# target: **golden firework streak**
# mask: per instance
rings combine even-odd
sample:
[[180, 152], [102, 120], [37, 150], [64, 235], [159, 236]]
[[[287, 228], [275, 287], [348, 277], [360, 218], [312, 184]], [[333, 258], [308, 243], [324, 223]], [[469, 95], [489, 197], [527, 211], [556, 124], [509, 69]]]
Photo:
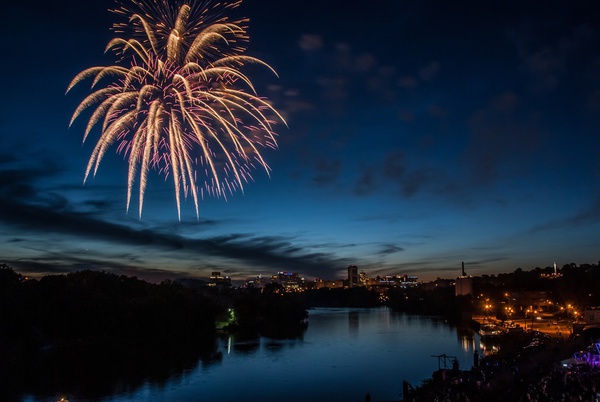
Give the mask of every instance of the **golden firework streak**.
[[[269, 175], [270, 169], [260, 152], [260, 148], [277, 146], [271, 115], [285, 124], [285, 120], [265, 99], [258, 96], [250, 79], [240, 69], [250, 63], [265, 66], [276, 75], [275, 70], [262, 60], [242, 54], [246, 50], [238, 44], [247, 40], [246, 29], [241, 25], [245, 20], [228, 22], [226, 17], [208, 12], [220, 7], [226, 9], [237, 7], [241, 2], [217, 3], [205, 2], [203, 10], [179, 0], [175, 11], [168, 0], [131, 0], [136, 12], [123, 7], [112, 11], [129, 17], [128, 23], [113, 24], [115, 32], [133, 31], [130, 38], [118, 37], [111, 40], [106, 47], [122, 57], [121, 64], [89, 68], [76, 75], [68, 87], [67, 92], [80, 82], [93, 77], [92, 92], [78, 106], [72, 116], [69, 126], [87, 109], [96, 105], [87, 123], [83, 138], [85, 142], [93, 128], [101, 122], [101, 134], [91, 154], [84, 177], [84, 183], [91, 173], [94, 177], [109, 146], [119, 142], [117, 150], [128, 154], [127, 205], [128, 211], [135, 182], [139, 176], [139, 217], [141, 218], [149, 168], [153, 168], [173, 178], [178, 217], [181, 218], [181, 193], [186, 197], [190, 191], [199, 217], [197, 171], [204, 171], [206, 192], [219, 197], [244, 188], [256, 160]], [[94, 89], [102, 83], [107, 83], [102, 89]]]

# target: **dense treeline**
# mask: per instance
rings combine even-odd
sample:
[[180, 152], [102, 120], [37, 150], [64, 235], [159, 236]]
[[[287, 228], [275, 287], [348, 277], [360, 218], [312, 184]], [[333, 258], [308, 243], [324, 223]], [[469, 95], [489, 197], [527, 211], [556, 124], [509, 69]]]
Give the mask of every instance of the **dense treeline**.
[[[446, 317], [459, 319], [464, 316], [468, 316], [471, 311], [478, 308], [474, 303], [476, 297], [482, 295], [490, 300], [499, 301], [505, 300], [507, 294], [519, 295], [523, 300], [527, 300], [525, 292], [544, 292], [554, 302], [562, 305], [571, 304], [580, 309], [592, 306], [600, 306], [600, 264], [583, 264], [578, 266], [572, 262], [557, 270], [556, 275], [553, 267], [537, 268], [527, 272], [518, 267], [513, 273], [506, 273], [495, 275], [485, 275], [472, 277], [473, 295], [455, 297], [455, 288], [448, 285], [449, 280], [439, 280], [439, 286], [423, 286], [405, 289], [395, 288], [388, 292], [389, 300], [388, 305], [395, 310], [414, 314], [431, 315], [442, 315]], [[500, 318], [504, 318], [501, 304], [495, 303], [493, 312]], [[524, 313], [520, 311], [515, 314]]]
[[[497, 301], [503, 301], [508, 304], [513, 304], [513, 301], [506, 299], [504, 296], [515, 297], [520, 305], [519, 309], [515, 311], [514, 317], [523, 317], [528, 306], [536, 304], [542, 294], [556, 306], [572, 305], [573, 309], [580, 312], [587, 308], [600, 306], [600, 265], [592, 264], [583, 264], [579, 266], [572, 263], [563, 266], [555, 273], [553, 268], [536, 268], [530, 271], [524, 271], [519, 268], [512, 273], [493, 275], [484, 275], [473, 279], [474, 294]], [[495, 303], [492, 312], [499, 319], [508, 319], [500, 303]], [[565, 309], [562, 313], [565, 319], [569, 314]], [[548, 311], [557, 314], [561, 311]]]
[[29, 389], [59, 387], [65, 382], [76, 384], [94, 383], [88, 390], [83, 386], [82, 394], [102, 394], [98, 380], [103, 379], [107, 388], [112, 380], [141, 381], [147, 375], [169, 376], [172, 369], [197, 364], [199, 358], [214, 353], [216, 336], [214, 323], [218, 308], [207, 299], [172, 282], [153, 284], [134, 278], [99, 272], [85, 271], [62, 275], [47, 276], [39, 280], [27, 280], [7, 267], [0, 267], [0, 374], [15, 391], [25, 386]]
[[182, 342], [213, 336], [216, 307], [205, 298], [191, 292], [172, 282], [153, 284], [134, 278], [101, 272], [85, 271], [62, 275], [47, 276], [38, 281], [26, 280], [11, 270], [2, 268], [0, 278], [0, 293], [1, 303], [0, 312], [3, 322], [11, 323], [0, 333], [2, 344], [12, 344], [11, 352], [26, 349], [49, 351], [81, 345], [94, 347], [106, 344], [115, 345], [115, 340], [119, 340], [119, 347], [164, 345], [175, 338]]
[[456, 320], [460, 320], [465, 313], [468, 316], [472, 309], [472, 296], [460, 297], [456, 297], [454, 293], [454, 287], [441, 287], [429, 290], [421, 287], [405, 288], [406, 289], [397, 288], [391, 289], [388, 294], [389, 300], [387, 303], [393, 310], [404, 312], [411, 314], [426, 315], [437, 315]]
[[474, 290], [479, 293], [500, 295], [504, 292], [541, 291], [552, 293], [555, 300], [561, 303], [571, 303], [583, 308], [589, 306], [600, 306], [600, 264], [582, 264], [578, 266], [570, 262], [557, 270], [558, 276], [553, 276], [554, 271], [553, 267], [537, 268], [530, 271], [525, 271], [518, 267], [513, 273], [476, 277], [474, 283]]
[[252, 292], [239, 293], [233, 299], [232, 306], [235, 316], [235, 320], [226, 330], [236, 332], [244, 338], [255, 338], [262, 336], [278, 339], [293, 338], [300, 337], [306, 328], [306, 320], [308, 316], [304, 302], [290, 294], [268, 292]]
[[48, 275], [39, 280], [27, 279], [5, 265], [0, 265], [0, 376], [7, 385], [0, 389], [0, 400], [10, 399], [24, 390], [43, 396], [62, 390], [77, 389], [76, 394], [81, 399], [99, 399], [116, 391], [115, 387], [134, 388], [146, 381], [163, 382], [173, 375], [201, 363], [207, 364], [220, 358], [217, 345], [216, 319], [231, 318], [227, 332], [249, 338], [264, 336], [274, 338], [292, 338], [301, 336], [306, 326], [307, 312], [303, 301], [268, 288], [266, 292], [203, 287], [198, 289], [170, 281], [154, 284], [136, 278], [89, 270], [62, 275]]

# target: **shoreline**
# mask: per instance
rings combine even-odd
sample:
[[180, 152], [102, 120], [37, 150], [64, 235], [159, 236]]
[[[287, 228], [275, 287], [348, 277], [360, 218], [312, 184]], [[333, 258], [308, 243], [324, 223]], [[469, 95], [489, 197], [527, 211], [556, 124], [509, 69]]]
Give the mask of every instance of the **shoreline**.
[[[549, 335], [547, 331], [528, 330], [517, 334], [505, 334], [487, 341], [500, 344], [500, 352], [480, 357], [469, 370], [445, 369], [434, 371], [430, 377], [414, 388], [404, 382], [403, 395], [399, 402], [416, 402], [437, 400], [452, 401], [470, 401], [485, 400], [489, 402], [512, 400], [531, 400], [533, 394], [541, 393], [545, 395], [551, 392], [553, 397], [561, 398], [560, 394], [574, 384], [581, 383], [583, 378], [588, 385], [570, 395], [587, 395], [598, 386], [600, 390], [600, 370], [589, 365], [574, 367], [561, 367], [561, 361], [572, 357], [574, 353], [589, 346], [583, 338], [568, 337], [565, 333]], [[484, 325], [480, 319], [475, 318], [471, 320], [475, 327]], [[549, 379], [554, 379], [553, 387], [548, 387]]]

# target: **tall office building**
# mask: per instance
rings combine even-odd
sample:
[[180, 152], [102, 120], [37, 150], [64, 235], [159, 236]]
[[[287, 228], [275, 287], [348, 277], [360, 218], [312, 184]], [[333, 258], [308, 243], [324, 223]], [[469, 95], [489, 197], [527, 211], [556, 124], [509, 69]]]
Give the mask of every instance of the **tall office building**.
[[368, 274], [363, 271], [362, 270], [359, 274], [359, 285], [362, 286], [367, 286], [369, 279]]
[[354, 265], [352, 265], [348, 267], [348, 287], [350, 288], [358, 286], [358, 267]]
[[302, 278], [298, 276], [298, 273], [294, 273], [285, 271], [280, 271], [277, 275], [277, 282], [281, 285], [287, 290], [294, 289], [298, 289], [302, 284]]

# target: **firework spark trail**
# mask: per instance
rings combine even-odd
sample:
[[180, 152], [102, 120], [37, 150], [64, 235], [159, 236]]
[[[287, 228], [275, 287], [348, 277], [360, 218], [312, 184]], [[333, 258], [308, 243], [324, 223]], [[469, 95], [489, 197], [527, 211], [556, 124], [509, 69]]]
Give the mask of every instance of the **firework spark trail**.
[[[273, 127], [277, 119], [285, 124], [284, 118], [265, 99], [258, 96], [250, 79], [240, 69], [247, 64], [259, 64], [276, 73], [271, 67], [260, 59], [245, 55], [244, 43], [248, 41], [244, 19], [231, 22], [221, 14], [238, 6], [241, 2], [222, 3], [206, 1], [187, 4], [187, 0], [131, 0], [131, 8], [121, 4], [112, 12], [128, 19], [128, 23], [114, 23], [113, 30], [120, 35], [109, 42], [105, 51], [113, 51], [121, 58], [116, 65], [89, 68], [76, 75], [68, 87], [67, 92], [82, 81], [92, 78], [92, 93], [81, 102], [74, 112], [69, 127], [87, 109], [95, 106], [86, 126], [83, 138], [84, 142], [94, 127], [101, 125], [101, 134], [92, 152], [86, 169], [84, 181], [96, 174], [100, 163], [108, 148], [117, 143], [117, 151], [128, 155], [128, 170], [127, 211], [130, 205], [135, 180], [139, 179], [139, 218], [142, 213], [144, 196], [150, 167], [173, 179], [178, 217], [181, 218], [181, 195], [192, 195], [198, 217], [198, 197], [205, 193], [218, 197], [226, 197], [237, 190], [243, 191], [245, 183], [252, 179], [251, 172], [258, 163], [269, 175], [270, 169], [260, 152], [261, 148], [277, 148]], [[204, 188], [198, 188], [198, 171], [204, 173]], [[109, 81], [105, 87], [96, 89], [101, 83]]]

